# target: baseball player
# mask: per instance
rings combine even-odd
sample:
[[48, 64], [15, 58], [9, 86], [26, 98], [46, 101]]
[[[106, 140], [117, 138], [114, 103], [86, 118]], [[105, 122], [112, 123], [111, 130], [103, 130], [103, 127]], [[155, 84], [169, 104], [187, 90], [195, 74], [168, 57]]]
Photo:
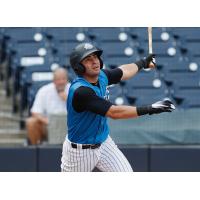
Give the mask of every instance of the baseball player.
[[114, 119], [122, 119], [135, 118], [147, 114], [156, 114], [164, 112], [170, 112], [175, 108], [171, 101], [167, 100], [159, 101], [151, 105], [141, 107], [137, 107], [122, 105], [115, 105], [107, 100], [107, 86], [109, 85], [118, 83], [122, 80], [127, 80], [133, 77], [136, 73], [142, 69], [151, 68], [155, 68], [155, 56], [151, 54], [146, 58], [140, 60], [134, 63], [129, 64], [125, 64], [115, 69], [102, 69], [103, 65], [103, 62], [101, 58], [103, 51], [89, 43], [82, 43], [77, 46], [70, 55], [70, 63], [73, 69], [78, 76], [72, 83], [69, 90], [67, 105], [68, 114], [67, 118], [68, 126], [68, 134], [63, 145], [61, 169], [64, 172], [91, 172], [96, 166], [100, 171], [109, 172], [129, 172], [133, 171], [131, 166], [126, 158], [109, 135], [109, 128], [107, 122], [107, 117]]

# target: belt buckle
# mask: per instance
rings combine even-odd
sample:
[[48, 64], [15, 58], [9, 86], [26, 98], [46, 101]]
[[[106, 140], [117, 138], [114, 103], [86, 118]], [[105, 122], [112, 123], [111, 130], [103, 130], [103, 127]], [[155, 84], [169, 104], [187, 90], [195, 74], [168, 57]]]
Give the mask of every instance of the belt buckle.
[[82, 149], [82, 144], [71, 143], [71, 147], [77, 149]]
[[77, 144], [73, 143], [71, 143], [71, 147], [77, 149]]

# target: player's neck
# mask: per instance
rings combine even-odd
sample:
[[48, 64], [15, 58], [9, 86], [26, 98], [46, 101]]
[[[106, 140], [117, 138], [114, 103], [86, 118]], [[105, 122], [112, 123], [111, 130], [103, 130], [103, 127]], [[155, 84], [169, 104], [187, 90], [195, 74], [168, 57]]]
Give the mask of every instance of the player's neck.
[[94, 77], [88, 76], [84, 76], [85, 79], [90, 83], [97, 83], [98, 81], [98, 76], [92, 76]]

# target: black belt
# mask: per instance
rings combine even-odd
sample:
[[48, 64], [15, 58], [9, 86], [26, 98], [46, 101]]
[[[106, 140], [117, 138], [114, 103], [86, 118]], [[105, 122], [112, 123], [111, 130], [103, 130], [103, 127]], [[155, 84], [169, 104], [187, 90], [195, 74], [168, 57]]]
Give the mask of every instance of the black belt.
[[71, 147], [74, 148], [78, 148], [79, 145], [81, 145], [81, 148], [84, 149], [95, 149], [100, 147], [102, 145], [100, 144], [81, 144], [83, 145], [80, 144], [78, 145], [74, 143], [71, 143]]

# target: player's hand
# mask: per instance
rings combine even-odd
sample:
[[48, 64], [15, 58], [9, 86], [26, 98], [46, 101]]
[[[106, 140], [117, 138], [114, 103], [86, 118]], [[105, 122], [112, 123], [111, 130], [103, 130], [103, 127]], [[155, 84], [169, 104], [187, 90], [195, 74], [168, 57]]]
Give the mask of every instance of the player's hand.
[[156, 66], [155, 54], [151, 54], [144, 59], [145, 61], [145, 65], [144, 69], [153, 68], [157, 67]]
[[164, 112], [173, 112], [171, 111], [175, 110], [175, 106], [174, 105], [169, 99], [164, 99], [166, 100], [159, 101], [153, 104], [149, 107], [149, 112], [150, 116], [152, 114], [158, 114]]

